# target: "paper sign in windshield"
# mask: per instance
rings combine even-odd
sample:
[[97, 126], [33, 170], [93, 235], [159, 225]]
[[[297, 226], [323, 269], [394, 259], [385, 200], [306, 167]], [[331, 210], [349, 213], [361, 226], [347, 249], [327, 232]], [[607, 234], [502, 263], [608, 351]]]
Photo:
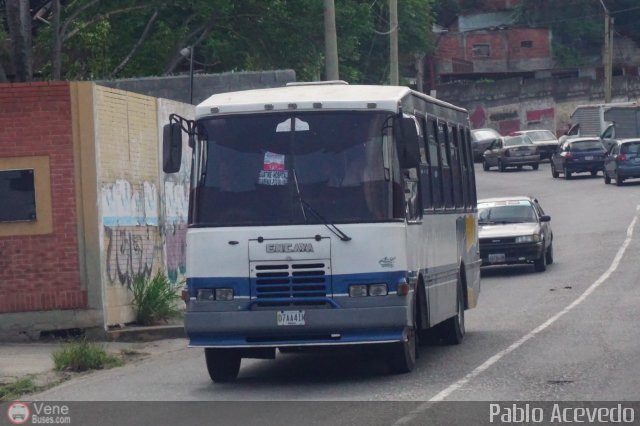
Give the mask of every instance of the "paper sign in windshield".
[[258, 183], [262, 185], [276, 186], [281, 185], [288, 185], [288, 170], [281, 170], [262, 170], [259, 174], [258, 179]]
[[285, 171], [285, 155], [270, 152], [266, 151], [264, 158], [263, 170], [268, 171]]
[[264, 157], [263, 168], [264, 169], [259, 172], [258, 183], [262, 185], [275, 186], [288, 184], [288, 172], [285, 168], [285, 155], [271, 152], [266, 152]]

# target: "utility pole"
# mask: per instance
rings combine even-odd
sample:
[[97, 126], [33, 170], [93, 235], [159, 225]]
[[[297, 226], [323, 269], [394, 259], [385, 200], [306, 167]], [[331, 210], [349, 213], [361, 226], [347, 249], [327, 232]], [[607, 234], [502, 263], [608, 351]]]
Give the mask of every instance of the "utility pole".
[[389, 0], [390, 33], [390, 85], [399, 85], [398, 55], [398, 23], [397, 4], [397, 0]]
[[604, 33], [605, 38], [604, 41], [603, 62], [604, 70], [604, 93], [605, 103], [611, 103], [612, 78], [613, 36], [613, 18], [611, 18], [608, 10], [602, 0], [599, 0], [605, 12]]
[[324, 0], [324, 17], [325, 39], [325, 66], [326, 80], [339, 80], [339, 73], [336, 29], [335, 18], [335, 7], [334, 0]]

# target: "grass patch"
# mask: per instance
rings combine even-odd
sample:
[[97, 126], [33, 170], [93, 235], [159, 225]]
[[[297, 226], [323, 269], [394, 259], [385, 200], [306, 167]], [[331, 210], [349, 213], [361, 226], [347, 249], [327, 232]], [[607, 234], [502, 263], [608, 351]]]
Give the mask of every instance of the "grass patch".
[[58, 371], [69, 371], [80, 372], [95, 369], [100, 369], [120, 366], [124, 363], [120, 359], [106, 352], [102, 345], [84, 340], [68, 343], [62, 348], [53, 353], [54, 368]]
[[30, 377], [26, 377], [17, 380], [13, 383], [8, 384], [0, 386], [0, 401], [9, 401], [14, 400], [18, 398], [22, 395], [31, 393], [35, 391], [36, 387], [33, 381]]
[[160, 322], [165, 322], [170, 319], [178, 317], [182, 314], [178, 307], [180, 299], [178, 291], [181, 286], [180, 284], [172, 284], [163, 272], [158, 271], [154, 277], [148, 279], [143, 276], [139, 276], [134, 279], [131, 288], [133, 295], [133, 303], [136, 313], [136, 322], [141, 325], [151, 325]]

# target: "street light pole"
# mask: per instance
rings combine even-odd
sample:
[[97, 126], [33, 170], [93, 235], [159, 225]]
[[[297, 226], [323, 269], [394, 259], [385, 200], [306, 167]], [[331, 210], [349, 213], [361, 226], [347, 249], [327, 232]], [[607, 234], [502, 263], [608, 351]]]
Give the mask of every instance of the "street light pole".
[[193, 85], [194, 81], [193, 64], [194, 51], [193, 46], [193, 45], [189, 47], [190, 53], [190, 72], [189, 70], [190, 76], [190, 104], [193, 104]]
[[604, 74], [604, 93], [605, 103], [611, 103], [612, 79], [612, 72], [613, 40], [613, 20], [610, 16], [609, 12], [602, 0], [599, 0], [605, 12], [604, 33], [605, 33], [603, 58]]
[[190, 104], [193, 104], [193, 92], [194, 74], [193, 70], [194, 58], [194, 49], [192, 44], [191, 46], [183, 48], [178, 53], [186, 59], [189, 55], [189, 74], [190, 96]]
[[398, 23], [397, 0], [389, 0], [390, 28], [390, 84], [396, 86], [399, 84], [398, 48]]
[[325, 72], [327, 80], [339, 80], [339, 71], [336, 28], [335, 17], [335, 7], [334, 0], [324, 0], [324, 19], [325, 41]]

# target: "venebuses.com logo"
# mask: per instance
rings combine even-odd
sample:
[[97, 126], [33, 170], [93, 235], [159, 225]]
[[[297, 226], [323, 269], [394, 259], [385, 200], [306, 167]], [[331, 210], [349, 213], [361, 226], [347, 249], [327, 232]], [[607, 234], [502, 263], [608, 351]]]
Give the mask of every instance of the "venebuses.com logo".
[[26, 423], [29, 419], [31, 412], [28, 404], [23, 402], [16, 401], [12, 403], [8, 406], [7, 413], [8, 418], [10, 422], [17, 425], [21, 425]]

